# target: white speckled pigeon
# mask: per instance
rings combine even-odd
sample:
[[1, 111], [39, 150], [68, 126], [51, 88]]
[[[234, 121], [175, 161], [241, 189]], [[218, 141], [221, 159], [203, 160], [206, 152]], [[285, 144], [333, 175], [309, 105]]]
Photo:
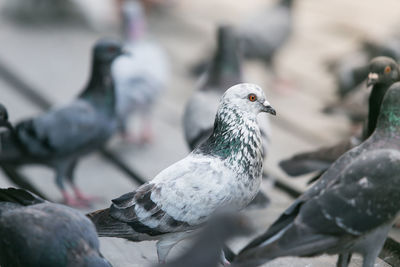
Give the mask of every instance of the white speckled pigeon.
[[[60, 108], [53, 109], [44, 114], [32, 119], [25, 120], [16, 124], [14, 132], [5, 132], [0, 135], [0, 142], [2, 149], [0, 153], [0, 163], [17, 166], [28, 164], [39, 164], [46, 165], [54, 169], [56, 173], [56, 182], [63, 195], [65, 202], [70, 205], [87, 205], [89, 201], [74, 184], [73, 177], [73, 172], [80, 157], [103, 146], [116, 129], [114, 84], [111, 75], [111, 64], [115, 58], [122, 54], [121, 44], [112, 40], [100, 40], [93, 49], [93, 60], [91, 77], [86, 87], [79, 97], [70, 104]], [[65, 178], [71, 184], [77, 199], [72, 198], [67, 192], [64, 183]]]
[[279, 0], [274, 6], [261, 10], [247, 19], [237, 30], [238, 36], [241, 43], [241, 48], [245, 57], [254, 59], [263, 60], [268, 65], [273, 65], [273, 58], [275, 54], [284, 44], [288, 39], [292, 30], [292, 9], [294, 0]]
[[373, 267], [376, 259], [383, 245], [389, 230], [400, 209], [400, 110], [399, 106], [400, 96], [400, 83], [396, 82], [389, 88], [383, 100], [376, 128], [373, 134], [360, 145], [347, 152], [336, 161], [318, 181], [292, 204], [264, 234], [254, 240], [240, 252], [233, 266], [244, 266], [248, 267], [257, 266], [278, 257], [289, 256], [316, 256], [324, 253], [333, 254], [339, 254], [338, 266], [347, 267], [353, 252], [363, 255], [363, 267]]
[[[198, 88], [193, 94], [186, 105], [183, 118], [183, 123], [186, 142], [192, 151], [203, 142], [208, 139], [213, 130], [213, 125], [215, 114], [218, 109], [219, 101], [225, 89], [243, 81], [241, 67], [241, 62], [237, 45], [237, 40], [231, 27], [227, 26], [219, 26], [217, 33], [217, 46], [215, 54], [210, 64], [207, 72], [200, 79]], [[258, 117], [258, 121], [261, 132], [264, 158], [266, 157], [270, 141], [271, 131], [268, 117]], [[265, 207], [269, 202], [269, 198], [260, 191], [256, 198], [250, 203], [254, 207]]]
[[34, 267], [66, 267], [70, 266], [101, 267], [111, 267], [111, 265], [104, 259], [99, 250], [99, 243], [94, 225], [81, 213], [73, 209], [63, 205], [50, 203], [24, 190], [20, 189], [9, 188], [0, 190], [0, 265], [3, 267], [23, 267], [27, 266]]
[[368, 84], [373, 86], [369, 99], [369, 113], [367, 122], [365, 124], [363, 136], [354, 136], [330, 147], [325, 147], [314, 151], [302, 153], [295, 155], [289, 159], [281, 161], [279, 164], [282, 169], [288, 174], [292, 176], [296, 176], [305, 174], [316, 171], [320, 171], [324, 172], [335, 161], [344, 153], [357, 145], [370, 136], [375, 129], [378, 116], [383, 97], [390, 86], [392, 84], [400, 79], [400, 72], [398, 64], [393, 59], [386, 57], [377, 57], [372, 59], [369, 66]]
[[[124, 48], [132, 54], [118, 58], [113, 66], [112, 71], [116, 83], [117, 101], [117, 113], [119, 121], [119, 128], [122, 134], [135, 141], [146, 142], [151, 141], [152, 137], [151, 124], [150, 120], [153, 105], [160, 95], [166, 88], [169, 77], [169, 66], [167, 56], [164, 50], [155, 42], [145, 37], [145, 30], [146, 26], [145, 15], [142, 7], [138, 1], [125, 1], [122, 6], [124, 33], [126, 40]], [[129, 117], [134, 114], [141, 118], [141, 132], [138, 140], [134, 137], [132, 133], [128, 136], [127, 131], [127, 125]]]
[[267, 101], [261, 88], [253, 84], [238, 84], [228, 89], [222, 98], [215, 118], [214, 131], [210, 137], [186, 157], [162, 171], [152, 180], [137, 189], [114, 200], [110, 208], [94, 212], [88, 215], [95, 223], [99, 236], [118, 237], [137, 242], [145, 240], [158, 240], [157, 247], [159, 261], [164, 262], [171, 248], [181, 240], [190, 237], [192, 231], [200, 227], [217, 209], [227, 206], [239, 210], [247, 206], [259, 190], [261, 179], [263, 159], [262, 155], [261, 136], [256, 117], [261, 112], [267, 112], [275, 115], [275, 111]]

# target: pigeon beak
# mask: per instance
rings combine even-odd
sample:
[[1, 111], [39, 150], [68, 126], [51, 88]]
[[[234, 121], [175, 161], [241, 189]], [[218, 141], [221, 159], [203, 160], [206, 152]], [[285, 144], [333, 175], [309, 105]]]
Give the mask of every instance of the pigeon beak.
[[122, 49], [122, 54], [125, 55], [131, 56], [133, 54], [131, 52], [126, 49]]
[[268, 101], [266, 101], [263, 103], [263, 107], [262, 111], [265, 112], [269, 113], [273, 115], [277, 115], [276, 114], [275, 108], [274, 110]]
[[367, 85], [368, 87], [372, 85], [375, 85], [377, 83], [379, 76], [377, 73], [370, 73], [368, 74]]

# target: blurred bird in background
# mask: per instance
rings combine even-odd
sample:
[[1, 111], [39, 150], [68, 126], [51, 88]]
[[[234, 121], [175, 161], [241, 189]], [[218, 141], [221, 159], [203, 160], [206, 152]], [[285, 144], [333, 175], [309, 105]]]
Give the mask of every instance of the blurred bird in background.
[[[0, 141], [2, 149], [0, 156], [0, 164], [16, 167], [27, 164], [40, 164], [48, 166], [54, 169], [56, 173], [56, 184], [61, 191], [66, 205], [85, 206], [90, 204], [91, 198], [84, 195], [74, 183], [74, 171], [80, 157], [101, 148], [116, 130], [115, 101], [114, 83], [111, 74], [111, 65], [114, 60], [123, 53], [120, 43], [112, 40], [101, 40], [93, 47], [92, 72], [86, 87], [76, 100], [63, 107], [53, 109], [42, 115], [35, 118], [22, 121], [16, 124], [13, 131], [5, 132], [0, 135]], [[64, 185], [65, 179], [70, 183], [76, 198], [71, 197]]]
[[[124, 48], [131, 54], [118, 58], [112, 68], [112, 73], [116, 83], [117, 101], [117, 113], [119, 124], [119, 130], [126, 140], [142, 143], [152, 142], [153, 134], [151, 123], [153, 105], [166, 88], [169, 80], [169, 65], [168, 58], [165, 52], [156, 42], [151, 40], [146, 33], [147, 26], [145, 14], [140, 2], [135, 0], [125, 0], [121, 5], [123, 33], [125, 41]], [[128, 130], [128, 122], [131, 114], [140, 119], [140, 123], [135, 128], [139, 129], [136, 137], [132, 130]]]
[[297, 154], [286, 160], [282, 160], [279, 164], [282, 169], [288, 174], [292, 176], [298, 176], [317, 171], [320, 172], [311, 180], [313, 181], [319, 177], [324, 172], [345, 152], [358, 145], [372, 134], [375, 129], [377, 121], [380, 111], [383, 98], [386, 92], [391, 85], [400, 79], [400, 71], [399, 66], [393, 59], [386, 57], [377, 57], [372, 59], [368, 67], [369, 74], [365, 77], [369, 86], [373, 86], [369, 98], [369, 111], [368, 118], [364, 120], [364, 130], [362, 134], [350, 137], [343, 141], [330, 147], [325, 147], [314, 151]]

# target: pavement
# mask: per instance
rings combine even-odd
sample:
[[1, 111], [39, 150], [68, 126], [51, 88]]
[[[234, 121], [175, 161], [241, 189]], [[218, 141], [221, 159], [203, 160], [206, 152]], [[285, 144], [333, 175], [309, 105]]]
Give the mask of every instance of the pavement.
[[[333, 80], [323, 67], [324, 61], [351, 53], [360, 37], [380, 38], [389, 34], [394, 30], [400, 3], [395, 0], [386, 0], [384, 5], [377, 1], [315, 0], [296, 1], [295, 17], [296, 27], [290, 42], [283, 48], [277, 59], [278, 75], [292, 81], [295, 89], [288, 91], [280, 91], [273, 88], [268, 70], [256, 62], [246, 62], [244, 68], [247, 81], [261, 85], [278, 114], [272, 121], [273, 129], [272, 145], [265, 167], [270, 174], [302, 191], [306, 189], [307, 176], [296, 179], [287, 178], [277, 166], [278, 161], [298, 151], [307, 150], [335, 143], [350, 134], [349, 122], [341, 116], [328, 117], [319, 112], [325, 104], [335, 99]], [[109, 144], [110, 149], [117, 152], [130, 166], [146, 179], [150, 179], [163, 169], [185, 156], [189, 152], [184, 141], [181, 120], [184, 106], [197, 81], [188, 75], [189, 69], [192, 64], [208, 56], [214, 45], [214, 30], [217, 23], [237, 23], [255, 10], [274, 2], [258, 0], [238, 1], [187, 0], [177, 1], [170, 8], [150, 14], [149, 25], [154, 38], [164, 45], [171, 59], [173, 76], [168, 90], [156, 106], [153, 120], [155, 139], [152, 144], [143, 146], [125, 143], [116, 136]], [[94, 42], [102, 36], [118, 36], [117, 27], [110, 23], [108, 27], [92, 29], [75, 26], [68, 27], [17, 25], [0, 17], [0, 61], [51, 100], [56, 106], [67, 103], [78, 94], [87, 81], [90, 64], [90, 49]], [[98, 154], [93, 154], [81, 160], [76, 173], [76, 182], [86, 193], [102, 197], [93, 207], [82, 212], [103, 208], [110, 205], [110, 200], [138, 187], [133, 181]], [[150, 266], [157, 261], [154, 242], [130, 243], [123, 240], [111, 238], [100, 238], [102, 254], [115, 266]], [[284, 193], [271, 187], [270, 181], [262, 184], [263, 191], [267, 192], [272, 202], [267, 209], [245, 211], [252, 218], [258, 233], [263, 232], [293, 200]], [[15, 89], [0, 79], [0, 101], [7, 106], [13, 122], [38, 114], [42, 111], [30, 101], [19, 94]], [[59, 201], [61, 197], [53, 181], [53, 173], [48, 169], [38, 166], [23, 167], [23, 172], [54, 201]], [[336, 257], [322, 256], [313, 258], [281, 258], [262, 266], [335, 266]], [[232, 240], [230, 245], [236, 251], [246, 244], [248, 237]], [[172, 252], [170, 257], [174, 257], [186, 248], [188, 243], [182, 242]], [[13, 186], [0, 173], [0, 187]], [[361, 266], [360, 257], [355, 257], [350, 266]], [[379, 258], [375, 266], [389, 266]], [[395, 231], [391, 235], [400, 241], [400, 234]], [[115, 21], [111, 11], [106, 21]]]

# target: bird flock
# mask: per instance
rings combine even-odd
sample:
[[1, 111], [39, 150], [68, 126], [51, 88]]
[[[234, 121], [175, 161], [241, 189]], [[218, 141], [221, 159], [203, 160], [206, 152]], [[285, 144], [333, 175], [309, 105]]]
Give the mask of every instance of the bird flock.
[[[74, 170], [83, 157], [103, 148], [114, 135], [121, 135], [123, 142], [151, 143], [154, 138], [151, 120], [153, 107], [170, 83], [171, 63], [162, 46], [147, 35], [144, 1], [126, 0], [121, 2], [123, 41], [104, 37], [93, 44], [91, 54], [91, 73], [80, 94], [66, 105], [55, 107], [37, 116], [17, 122], [10, 122], [6, 103], [0, 104], [0, 167], [5, 173], [16, 172], [23, 166], [35, 164], [50, 167], [55, 172], [55, 183], [63, 199], [61, 203], [50, 202], [37, 195], [28, 180], [25, 188], [0, 188], [0, 267], [37, 266], [112, 266], [100, 251], [98, 237], [120, 238], [132, 242], [155, 241], [158, 260], [153, 266], [190, 267], [236, 266], [245, 267], [260, 266], [277, 258], [289, 256], [312, 257], [324, 254], [338, 255], [337, 266], [349, 266], [353, 254], [362, 255], [364, 267], [373, 267], [400, 209], [400, 68], [398, 64], [400, 48], [396, 38], [378, 44], [369, 40], [349, 59], [328, 64], [335, 78], [340, 101], [327, 107], [324, 113], [343, 112], [361, 129], [335, 145], [297, 154], [279, 162], [280, 168], [291, 177], [313, 173], [309, 188], [288, 206], [261, 235], [252, 238], [251, 220], [240, 212], [253, 204], [256, 199], [269, 199], [260, 189], [264, 176], [263, 165], [270, 151], [272, 131], [271, 116], [278, 120], [280, 107], [268, 101], [265, 91], [259, 86], [244, 78], [243, 60], [259, 60], [274, 73], [274, 57], [289, 38], [292, 31], [295, 0], [279, 0], [272, 6], [253, 15], [238, 26], [220, 25], [216, 27], [216, 46], [214, 54], [192, 68], [198, 80], [184, 110], [182, 122], [185, 141], [191, 152], [135, 189], [111, 200], [109, 206], [84, 214], [77, 209], [90, 207], [96, 198], [88, 196], [74, 183]], [[350, 110], [353, 105], [341, 106], [360, 84], [367, 85], [371, 91], [363, 90], [363, 111]], [[176, 259], [167, 257], [176, 244], [189, 238], [193, 243]], [[234, 253], [226, 244], [236, 235], [247, 239], [247, 244]], [[140, 120], [133, 131], [129, 125], [131, 115]], [[361, 55], [361, 60], [354, 60], [355, 55]]]

